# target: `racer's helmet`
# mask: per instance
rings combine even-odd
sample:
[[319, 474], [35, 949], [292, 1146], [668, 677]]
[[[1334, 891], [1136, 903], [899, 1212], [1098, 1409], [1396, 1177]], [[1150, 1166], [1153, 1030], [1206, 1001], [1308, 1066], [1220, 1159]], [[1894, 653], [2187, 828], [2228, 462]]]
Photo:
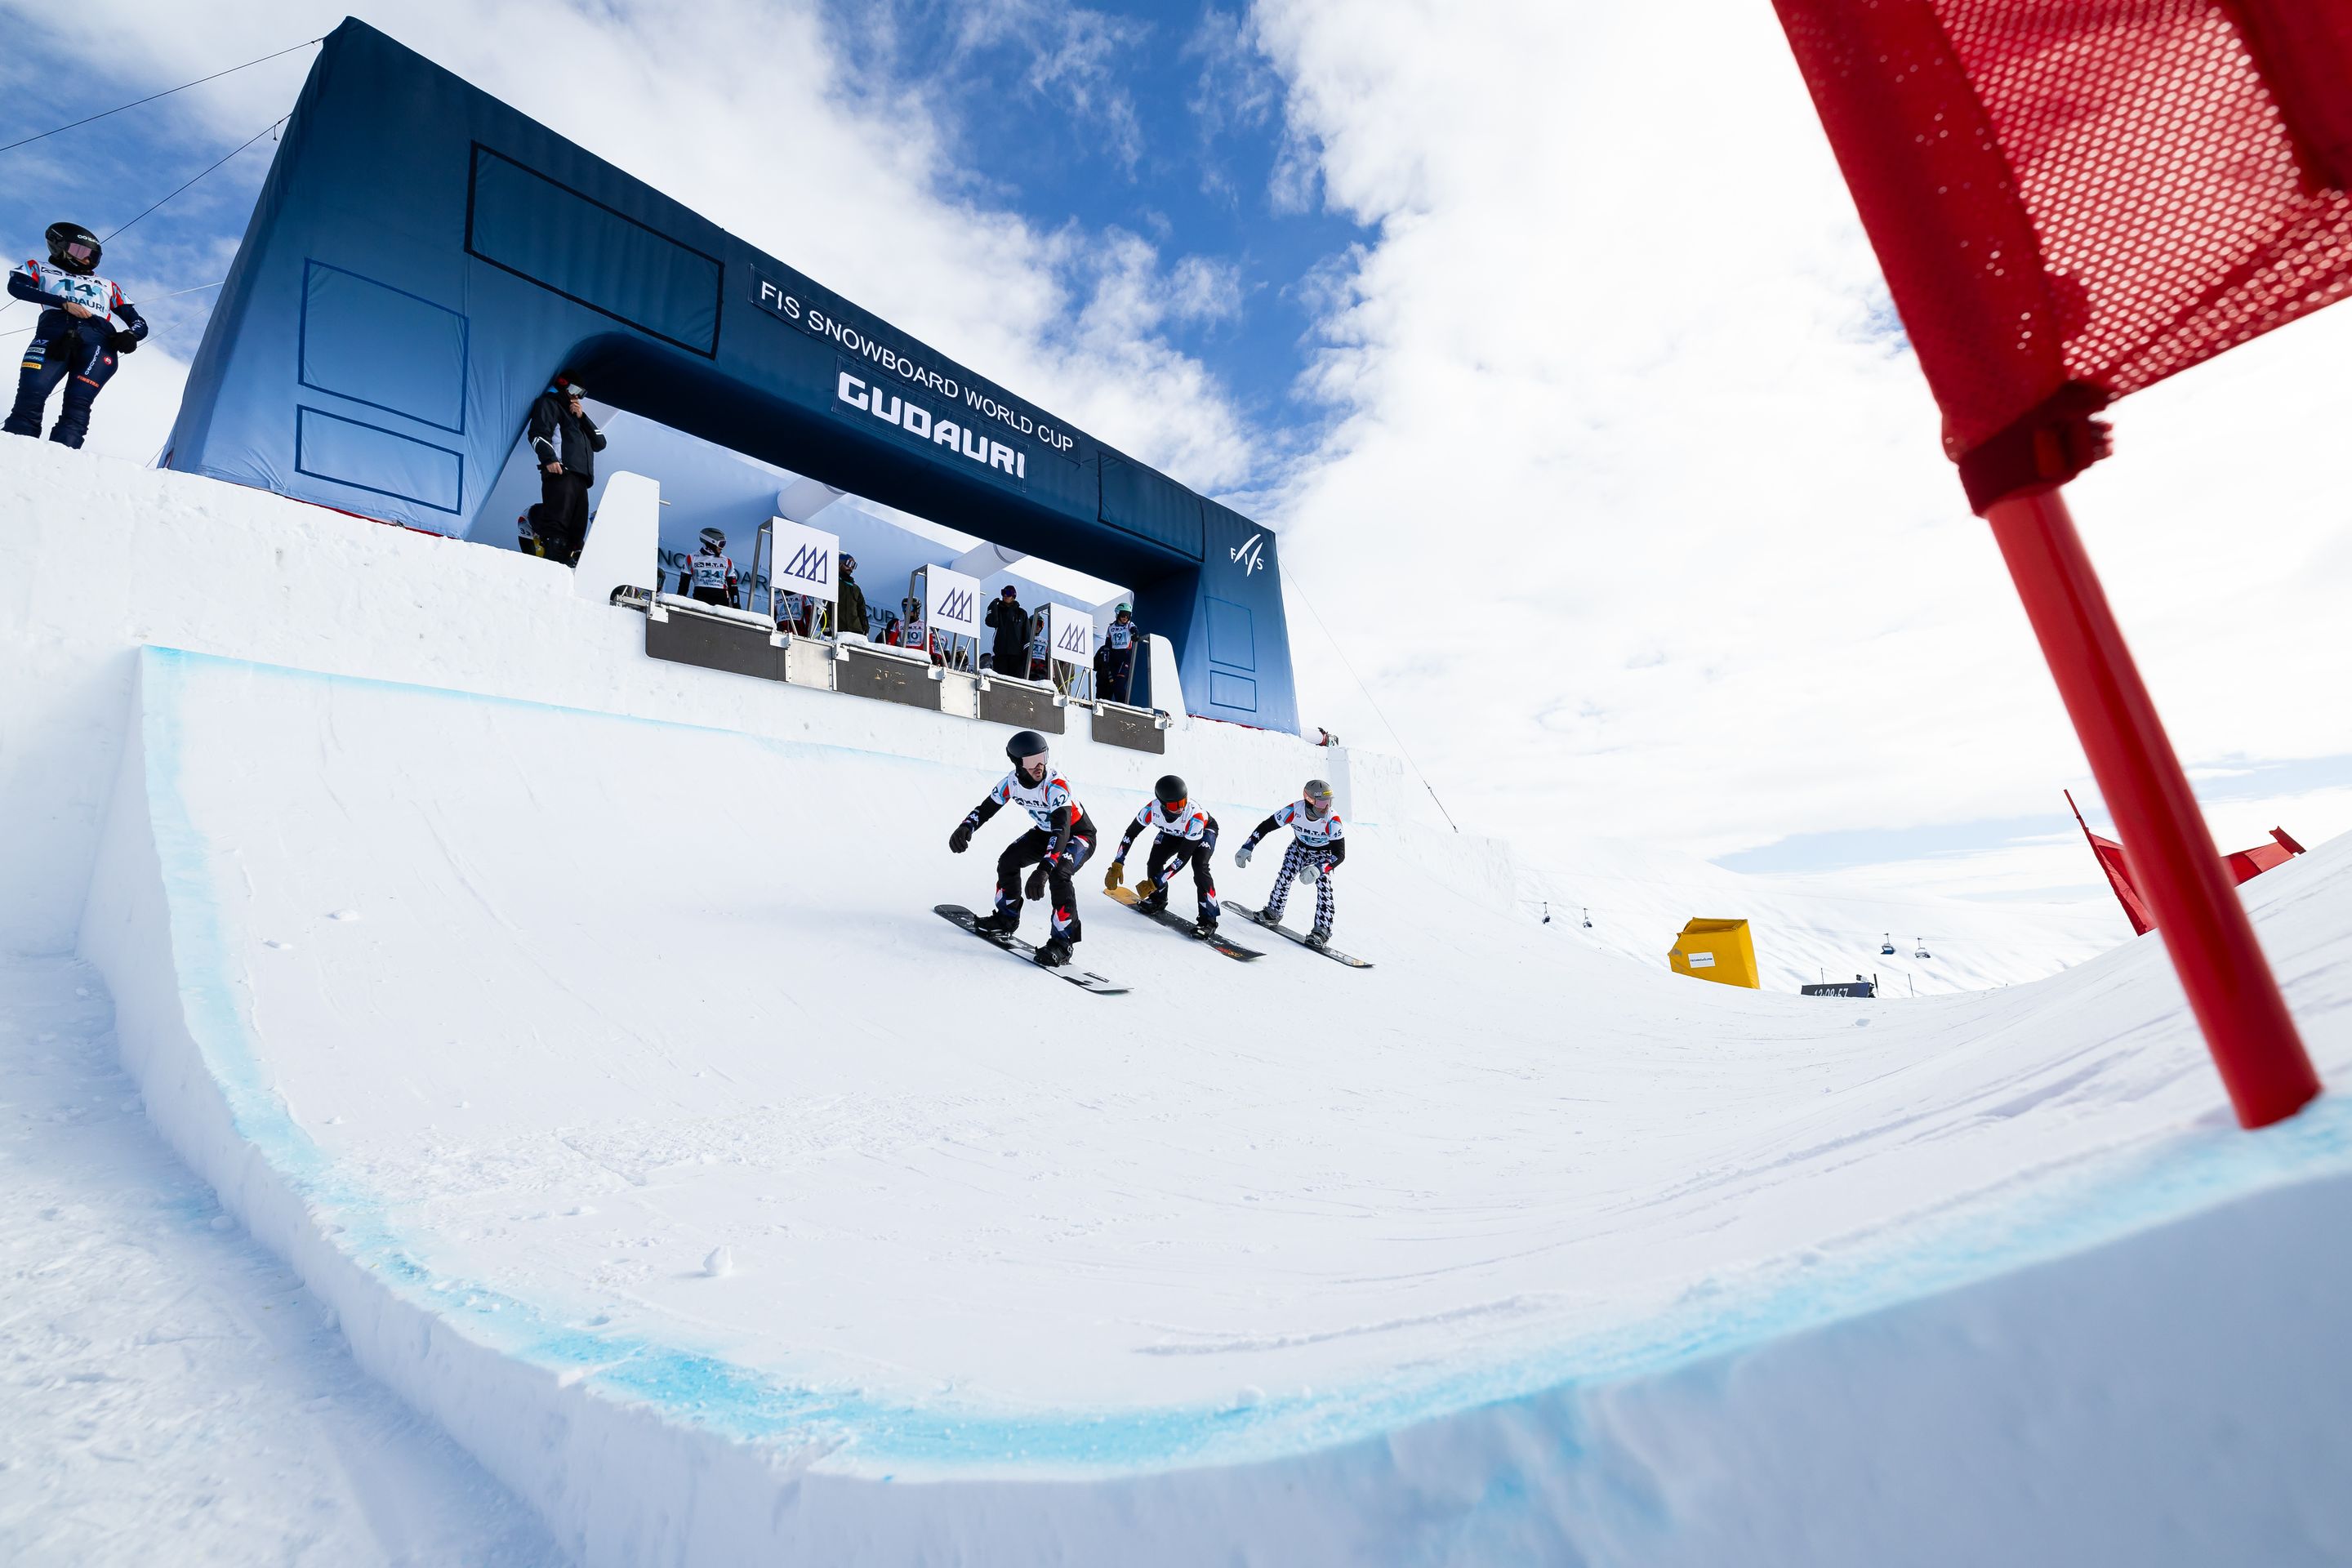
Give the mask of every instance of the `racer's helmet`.
[[1185, 781], [1178, 775], [1162, 775], [1155, 784], [1154, 798], [1168, 815], [1172, 815], [1187, 805], [1188, 794]]
[[1333, 804], [1333, 790], [1327, 781], [1317, 778], [1307, 781], [1302, 791], [1302, 796], [1311, 817], [1319, 818], [1329, 814]]
[[707, 527], [700, 531], [699, 541], [701, 550], [706, 553], [721, 554], [725, 551], [727, 541], [723, 531], [715, 527]]
[[80, 225], [61, 221], [48, 226], [46, 235], [50, 262], [73, 275], [86, 276], [94, 272], [102, 258], [102, 245], [96, 236]]
[[1031, 763], [1034, 763], [1034, 773], [1041, 780], [1049, 764], [1050, 748], [1046, 738], [1037, 731], [1025, 730], [1015, 733], [1006, 743], [1006, 755], [1023, 777], [1028, 777], [1032, 772]]

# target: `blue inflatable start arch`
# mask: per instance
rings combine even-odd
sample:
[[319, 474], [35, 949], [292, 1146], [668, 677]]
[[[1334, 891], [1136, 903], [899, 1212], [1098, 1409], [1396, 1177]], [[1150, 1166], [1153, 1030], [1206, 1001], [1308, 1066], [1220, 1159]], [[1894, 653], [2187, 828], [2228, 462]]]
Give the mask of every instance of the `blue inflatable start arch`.
[[164, 464], [447, 534], [463, 532], [511, 454], [532, 402], [557, 369], [572, 367], [600, 400], [826, 483], [1134, 588], [1139, 622], [1174, 647], [1187, 705], [1194, 714], [1292, 731], [1298, 726], [1274, 536], [1258, 526], [973, 373], [355, 19], [329, 36], [303, 89], [196, 357]]

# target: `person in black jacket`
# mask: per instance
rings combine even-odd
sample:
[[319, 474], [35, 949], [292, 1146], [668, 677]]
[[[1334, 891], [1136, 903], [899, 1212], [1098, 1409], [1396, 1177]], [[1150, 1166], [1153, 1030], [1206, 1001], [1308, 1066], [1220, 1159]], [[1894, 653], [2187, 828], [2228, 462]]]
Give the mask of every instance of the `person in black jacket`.
[[539, 533], [548, 556], [575, 566], [588, 529], [587, 496], [593, 480], [593, 454], [605, 448], [605, 437], [583, 411], [584, 390], [568, 372], [560, 373], [532, 405], [528, 432], [541, 468], [542, 498]]
[[996, 672], [1022, 678], [1028, 674], [1028, 614], [1018, 602], [1014, 584], [1005, 584], [998, 600], [991, 602], [984, 615], [984, 624], [993, 629], [993, 668]]

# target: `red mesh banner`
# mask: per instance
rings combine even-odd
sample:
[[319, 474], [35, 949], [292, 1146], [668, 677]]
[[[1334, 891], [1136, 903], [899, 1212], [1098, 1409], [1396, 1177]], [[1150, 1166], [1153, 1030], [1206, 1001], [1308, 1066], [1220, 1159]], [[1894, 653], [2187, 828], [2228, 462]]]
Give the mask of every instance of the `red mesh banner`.
[[1945, 421], [1947, 442], [1979, 510], [2003, 495], [2070, 478], [2105, 449], [2090, 415], [2108, 403], [2347, 295], [2352, 278], [2352, 0], [1774, 0]]

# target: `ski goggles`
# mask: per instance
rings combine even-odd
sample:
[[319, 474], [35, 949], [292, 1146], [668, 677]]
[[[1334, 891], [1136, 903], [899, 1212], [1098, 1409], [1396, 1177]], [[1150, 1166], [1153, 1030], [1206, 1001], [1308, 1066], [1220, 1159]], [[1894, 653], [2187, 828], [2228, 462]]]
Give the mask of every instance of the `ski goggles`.
[[70, 241], [63, 248], [63, 254], [67, 259], [79, 266], [95, 266], [100, 253], [97, 247], [79, 241]]

